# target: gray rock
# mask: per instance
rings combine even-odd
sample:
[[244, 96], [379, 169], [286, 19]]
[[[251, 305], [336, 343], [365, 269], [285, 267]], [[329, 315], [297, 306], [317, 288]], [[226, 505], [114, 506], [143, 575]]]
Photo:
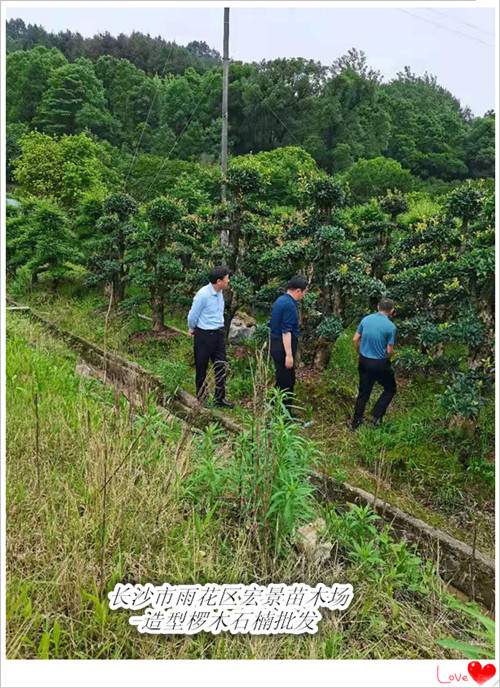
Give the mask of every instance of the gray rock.
[[229, 341], [236, 344], [243, 343], [249, 339], [252, 338], [255, 332], [255, 319], [242, 312], [238, 312], [233, 318], [230, 325], [229, 334]]
[[331, 542], [320, 541], [320, 534], [325, 531], [325, 521], [319, 517], [317, 520], [302, 527], [297, 530], [295, 541], [298, 549], [303, 553], [306, 559], [316, 564], [321, 564], [329, 559], [333, 546]]

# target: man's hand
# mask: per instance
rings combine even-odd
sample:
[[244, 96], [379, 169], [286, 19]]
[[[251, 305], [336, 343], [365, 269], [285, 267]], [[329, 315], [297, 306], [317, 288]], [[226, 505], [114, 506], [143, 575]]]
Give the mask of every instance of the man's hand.
[[294, 362], [293, 355], [286, 355], [285, 358], [285, 366], [288, 370], [289, 369], [293, 368]]
[[194, 335], [194, 329], [191, 329], [191, 327], [188, 331], [189, 336], [193, 337]]

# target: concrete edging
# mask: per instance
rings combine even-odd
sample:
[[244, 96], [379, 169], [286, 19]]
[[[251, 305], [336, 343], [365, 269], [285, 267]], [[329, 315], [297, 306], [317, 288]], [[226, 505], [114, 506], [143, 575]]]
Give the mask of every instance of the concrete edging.
[[396, 533], [405, 540], [415, 545], [421, 555], [433, 560], [439, 574], [445, 581], [491, 610], [495, 609], [495, 560], [437, 528], [376, 497], [370, 493], [358, 487], [336, 481], [329, 477], [321, 474], [315, 474], [314, 481], [319, 490], [328, 501], [344, 501], [369, 506], [388, 522]]
[[[359, 488], [333, 479], [323, 474], [315, 473], [312, 482], [325, 500], [368, 505], [390, 524], [394, 531], [405, 540], [415, 545], [421, 555], [433, 560], [441, 577], [471, 598], [480, 602], [490, 609], [495, 608], [495, 560], [489, 557], [442, 531]], [[220, 412], [201, 407], [193, 396], [181, 389], [177, 390], [174, 395], [167, 395], [162, 380], [139, 365], [67, 331], [42, 316], [7, 297], [7, 301], [13, 305], [18, 312], [25, 312], [38, 321], [58, 337], [64, 339], [89, 364], [105, 372], [106, 379], [124, 392], [126, 396], [136, 395], [143, 399], [152, 392], [158, 404], [198, 428], [202, 428], [213, 422], [218, 422], [231, 433], [240, 434], [245, 429]]]

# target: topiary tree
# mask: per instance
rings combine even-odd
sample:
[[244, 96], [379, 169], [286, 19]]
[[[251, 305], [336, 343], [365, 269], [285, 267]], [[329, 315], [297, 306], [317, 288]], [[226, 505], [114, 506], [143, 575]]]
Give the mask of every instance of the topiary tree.
[[114, 308], [124, 300], [129, 270], [126, 253], [130, 246], [131, 238], [135, 228], [131, 220], [137, 211], [137, 204], [131, 197], [123, 193], [114, 193], [107, 197], [102, 204], [103, 213], [97, 221], [96, 226], [98, 234], [92, 243], [91, 255], [87, 265], [91, 275], [87, 278], [89, 284], [107, 284], [111, 286], [112, 292], [112, 304]]
[[255, 267], [250, 264], [249, 256], [255, 249], [255, 240], [260, 232], [259, 227], [266, 209], [259, 201], [259, 196], [263, 188], [264, 181], [260, 171], [251, 165], [239, 163], [230, 165], [226, 179], [228, 194], [228, 202], [215, 209], [214, 217], [221, 228], [222, 247], [217, 257], [219, 261], [225, 263], [233, 273], [230, 288], [225, 295], [225, 331], [228, 336], [231, 321], [237, 309], [250, 302], [254, 289], [247, 271], [251, 274]]
[[133, 279], [135, 284], [148, 290], [153, 323], [152, 327], [154, 332], [165, 331], [164, 313], [167, 296], [170, 289], [178, 283], [183, 270], [182, 257], [182, 235], [179, 225], [184, 209], [182, 202], [165, 196], [154, 199], [147, 205], [144, 218], [139, 224], [135, 233], [133, 247], [130, 260], [133, 265]]
[[467, 232], [470, 220], [476, 216], [480, 209], [482, 204], [483, 194], [478, 186], [473, 182], [469, 181], [461, 185], [449, 193], [445, 203], [445, 207], [450, 217], [459, 219], [463, 222], [461, 228], [463, 235]]
[[326, 224], [330, 223], [333, 209], [340, 208], [345, 204], [346, 198], [346, 191], [342, 184], [338, 180], [326, 175], [322, 175], [318, 177], [313, 177], [306, 183], [305, 192], [305, 196], [311, 206], [316, 209], [319, 221]]
[[[494, 227], [489, 199], [485, 193], [467, 184], [451, 192], [445, 200], [443, 213], [412, 225], [409, 232], [396, 242], [389, 262], [387, 282], [392, 294], [398, 302], [398, 311], [403, 320], [400, 324], [401, 341], [417, 347], [437, 365], [441, 360], [450, 372], [466, 359], [470, 368], [488, 368], [493, 358], [494, 326]], [[467, 353], [456, 356], [457, 348], [466, 347]]]
[[398, 215], [407, 211], [408, 209], [408, 203], [403, 193], [397, 190], [388, 190], [384, 196], [379, 201], [380, 206], [384, 212], [389, 214], [393, 223], [395, 222]]
[[379, 202], [374, 198], [369, 203], [349, 209], [345, 216], [345, 221], [351, 228], [352, 233], [356, 235], [358, 248], [362, 251], [364, 259], [370, 264], [370, 273], [372, 277], [382, 280], [386, 270], [387, 261], [389, 257], [391, 234], [395, 227], [388, 219]]
[[[305, 361], [313, 362], [317, 369], [324, 369], [329, 361], [332, 345], [344, 327], [360, 312], [366, 312], [370, 296], [385, 293], [385, 286], [370, 274], [370, 266], [364, 256], [362, 247], [349, 236], [350, 230], [346, 223], [340, 207], [332, 207], [333, 203], [343, 204], [345, 195], [337, 183], [333, 184], [327, 183], [311, 187], [309, 198], [317, 202], [287, 227], [279, 244], [263, 252], [258, 264], [270, 277], [270, 283], [277, 274], [284, 284], [292, 274], [301, 272], [310, 280], [310, 290], [303, 302], [302, 336], [302, 347]], [[331, 217], [331, 224], [324, 224], [320, 221], [325, 215]], [[315, 188], [318, 195], [312, 195]]]
[[[323, 318], [316, 329], [316, 334], [322, 345], [316, 347], [314, 359], [314, 366], [318, 369], [324, 369], [328, 364], [331, 351], [331, 345], [335, 343], [343, 331], [343, 326], [341, 318], [337, 316], [328, 316]], [[327, 343], [325, 347], [324, 343]]]

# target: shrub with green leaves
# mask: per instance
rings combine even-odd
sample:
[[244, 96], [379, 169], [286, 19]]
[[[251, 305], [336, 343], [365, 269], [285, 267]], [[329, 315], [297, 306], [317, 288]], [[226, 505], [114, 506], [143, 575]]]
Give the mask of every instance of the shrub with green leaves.
[[261, 173], [250, 165], [243, 164], [238, 166], [234, 165], [229, 168], [227, 175], [226, 182], [229, 190], [236, 196], [246, 196], [258, 193], [261, 187], [263, 182]]
[[7, 258], [9, 269], [16, 271], [23, 266], [25, 279], [29, 273], [32, 283], [36, 282], [42, 273], [56, 284], [68, 273], [69, 263], [78, 261], [80, 257], [78, 248], [75, 244], [75, 238], [70, 228], [67, 216], [56, 204], [49, 200], [39, 200], [23, 203], [21, 210], [9, 211], [7, 223]]
[[343, 329], [342, 323], [339, 317], [334, 316], [330, 316], [323, 319], [316, 329], [317, 335], [331, 342], [335, 342], [342, 333]]
[[462, 221], [462, 229], [466, 230], [471, 219], [477, 215], [481, 207], [481, 203], [483, 194], [475, 182], [469, 181], [450, 192], [446, 200], [445, 207], [450, 216], [458, 218]]
[[454, 379], [441, 396], [440, 401], [447, 418], [457, 416], [464, 418], [476, 418], [484, 402], [484, 389], [485, 381], [476, 371], [472, 370], [465, 373], [460, 372], [455, 375]]
[[380, 156], [369, 159], [360, 159], [342, 176], [349, 185], [353, 198], [358, 202], [368, 201], [371, 197], [384, 195], [387, 190], [397, 190], [404, 193], [413, 190], [415, 179], [409, 170], [404, 168], [397, 160]]
[[343, 207], [346, 201], [346, 190], [343, 184], [338, 180], [325, 174], [317, 177], [313, 177], [308, 183], [305, 190], [306, 197], [310, 203], [312, 205], [319, 210], [322, 221], [329, 222], [331, 218], [332, 209]]
[[14, 161], [14, 177], [24, 191], [35, 196], [43, 198], [50, 197], [72, 210], [86, 191], [98, 191], [104, 187], [109, 189], [115, 179], [103, 162], [102, 146], [83, 133], [76, 135], [65, 135], [58, 139], [36, 131], [32, 131], [21, 138], [19, 142], [21, 153]]
[[425, 564], [415, 553], [414, 548], [410, 547], [404, 542], [395, 541], [391, 534], [390, 527], [386, 525], [382, 526], [382, 518], [367, 505], [361, 506], [354, 505], [346, 512], [340, 513], [333, 508], [326, 509], [326, 523], [329, 536], [339, 543], [342, 553], [350, 563], [360, 568], [363, 575], [392, 591], [393, 589], [408, 590], [414, 592], [427, 593], [431, 571], [431, 567]]
[[432, 364], [432, 359], [429, 355], [411, 347], [406, 346], [397, 349], [396, 354], [394, 357], [394, 367], [398, 370], [414, 374], [417, 372], [424, 372], [429, 369]]

